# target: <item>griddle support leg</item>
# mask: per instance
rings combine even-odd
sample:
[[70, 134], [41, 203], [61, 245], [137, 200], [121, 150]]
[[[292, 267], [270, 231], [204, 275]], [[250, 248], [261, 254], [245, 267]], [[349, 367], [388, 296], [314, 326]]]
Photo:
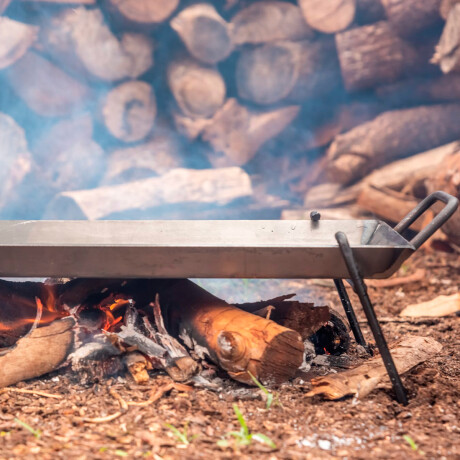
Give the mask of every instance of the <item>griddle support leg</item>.
[[347, 292], [344, 285], [343, 281], [340, 279], [333, 279], [338, 292], [341, 301], [352, 331], [354, 336], [357, 343], [365, 348], [367, 346], [358, 321], [350, 300]]
[[346, 235], [342, 232], [337, 232], [335, 236], [341, 250], [345, 262], [356, 292], [359, 298], [365, 313], [369, 325], [374, 337], [394, 389], [396, 394], [397, 401], [404, 405], [408, 405], [408, 400], [405, 389], [400, 378], [381, 328], [375, 313], [374, 309], [367, 292], [367, 287], [359, 271], [359, 269]]

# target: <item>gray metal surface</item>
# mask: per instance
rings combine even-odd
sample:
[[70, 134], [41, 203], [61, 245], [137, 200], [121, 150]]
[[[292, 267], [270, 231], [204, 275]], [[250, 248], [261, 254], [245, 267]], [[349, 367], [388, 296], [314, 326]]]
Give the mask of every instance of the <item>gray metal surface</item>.
[[217, 278], [347, 278], [348, 274], [334, 235], [338, 230], [346, 233], [365, 277], [388, 277], [414, 251], [414, 247], [386, 224], [376, 220], [298, 221], [195, 221], [0, 221], [0, 276], [21, 277], [123, 277], [130, 278], [145, 277], [168, 278], [172, 277]]

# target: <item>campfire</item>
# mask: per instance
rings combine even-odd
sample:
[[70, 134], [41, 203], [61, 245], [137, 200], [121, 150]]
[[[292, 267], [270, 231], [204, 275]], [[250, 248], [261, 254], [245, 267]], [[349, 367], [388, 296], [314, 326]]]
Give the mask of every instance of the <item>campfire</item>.
[[[178, 454], [157, 446], [167, 424], [191, 458], [261, 445], [266, 452], [280, 448], [282, 457], [302, 457], [310, 447], [314, 458], [331, 449], [336, 457], [352, 458], [359, 443], [367, 448], [381, 434], [390, 445], [398, 435], [417, 451], [407, 419], [420, 420], [416, 408], [448, 418], [458, 396], [446, 381], [458, 371], [452, 350], [459, 305], [457, 256], [460, 249], [460, 61], [460, 0], [24, 0], [0, 0], [0, 423], [0, 458], [36, 454], [53, 457], [54, 443], [71, 444], [90, 425], [100, 436], [112, 436], [108, 423], [118, 426], [117, 441], [132, 435], [136, 445], [126, 454], [122, 440], [109, 455], [152, 456], [157, 460]], [[326, 418], [354, 432], [350, 420], [369, 415], [359, 423], [370, 431], [357, 440], [333, 431], [319, 436]], [[53, 402], [63, 404], [54, 410], [73, 427], [58, 432], [49, 426], [41, 427]], [[419, 436], [420, 454], [439, 459], [455, 455], [452, 450], [435, 451]], [[15, 426], [35, 437], [36, 445], [18, 449]], [[102, 445], [68, 455], [103, 458], [106, 446]], [[39, 415], [26, 398], [45, 398], [49, 403]], [[237, 295], [221, 286], [230, 281], [238, 283]], [[278, 424], [285, 409], [290, 432]], [[373, 412], [386, 430], [396, 420], [390, 435], [374, 422]], [[189, 448], [198, 433], [201, 438], [195, 451]], [[261, 279], [269, 288], [252, 289]], [[64, 404], [66, 384], [73, 394]], [[90, 394], [82, 408], [80, 394]], [[449, 435], [459, 430], [449, 425]]]

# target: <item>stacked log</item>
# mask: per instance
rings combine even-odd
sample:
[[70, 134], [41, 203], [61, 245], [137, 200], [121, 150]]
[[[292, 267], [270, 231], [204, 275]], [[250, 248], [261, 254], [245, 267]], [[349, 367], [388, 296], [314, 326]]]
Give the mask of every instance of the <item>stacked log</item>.
[[[361, 190], [366, 176], [390, 163], [459, 140], [460, 96], [460, 2], [456, 0], [259, 0], [240, 2], [157, 0], [17, 0], [0, 0], [0, 81], [7, 89], [0, 101], [0, 116], [12, 117], [31, 145], [30, 154], [21, 156], [27, 165], [7, 183], [0, 205], [0, 216], [7, 216], [6, 208], [34, 209], [34, 216], [77, 216], [86, 218], [181, 216], [179, 209], [194, 210], [189, 217], [219, 217], [224, 205], [245, 211], [266, 209], [273, 218], [273, 202], [311, 203], [338, 206], [357, 202], [376, 214], [380, 207], [369, 202], [399, 202], [408, 207], [428, 193], [428, 186], [409, 192], [389, 185], [369, 186], [366, 200]], [[232, 199], [221, 199], [221, 193], [230, 186]], [[12, 160], [5, 170], [19, 168]], [[104, 210], [96, 201], [105, 199]], [[210, 186], [202, 188], [197, 182], [203, 181]]]

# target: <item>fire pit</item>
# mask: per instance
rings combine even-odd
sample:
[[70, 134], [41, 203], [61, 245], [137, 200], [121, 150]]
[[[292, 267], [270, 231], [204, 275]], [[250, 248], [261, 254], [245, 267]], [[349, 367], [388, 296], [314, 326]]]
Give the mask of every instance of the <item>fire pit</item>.
[[[238, 278], [333, 278], [356, 340], [361, 345], [366, 345], [342, 279], [350, 278], [353, 286], [360, 299], [371, 329], [400, 403], [407, 404], [406, 395], [368, 295], [363, 278], [380, 278], [389, 276], [438, 229], [449, 219], [458, 207], [458, 200], [443, 192], [435, 192], [424, 200], [393, 229], [381, 221], [320, 221], [318, 213], [312, 213], [311, 222], [285, 221], [145, 221], [140, 222], [94, 221], [4, 221], [0, 226], [0, 275], [5, 276], [52, 276], [107, 278], [187, 278], [191, 277]], [[409, 241], [402, 236], [403, 232], [432, 205], [438, 201], [445, 203], [445, 207], [426, 228]]]

